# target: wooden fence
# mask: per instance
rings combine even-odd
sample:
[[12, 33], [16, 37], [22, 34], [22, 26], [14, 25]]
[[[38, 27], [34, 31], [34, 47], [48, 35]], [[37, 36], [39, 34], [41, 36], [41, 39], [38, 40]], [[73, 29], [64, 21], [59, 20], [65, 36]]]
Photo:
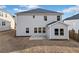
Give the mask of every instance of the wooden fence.
[[69, 36], [70, 38], [79, 42], [79, 29], [77, 34], [74, 29], [73, 29], [69, 31]]

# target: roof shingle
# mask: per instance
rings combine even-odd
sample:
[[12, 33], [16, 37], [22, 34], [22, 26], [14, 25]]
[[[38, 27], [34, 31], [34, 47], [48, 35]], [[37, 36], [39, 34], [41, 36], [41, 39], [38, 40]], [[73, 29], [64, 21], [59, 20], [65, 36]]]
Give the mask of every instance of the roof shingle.
[[79, 14], [75, 14], [77, 15], [74, 15], [63, 20], [74, 20], [72, 19], [76, 20], [74, 19], [79, 19]]
[[58, 21], [54, 21], [48, 24], [46, 25], [50, 25], [57, 22]]
[[[27, 10], [29, 11], [19, 12], [20, 13], [59, 13], [55, 11], [45, 10], [47, 9], [36, 8], [38, 9]], [[61, 14], [62, 14], [64, 13], [60, 13]]]

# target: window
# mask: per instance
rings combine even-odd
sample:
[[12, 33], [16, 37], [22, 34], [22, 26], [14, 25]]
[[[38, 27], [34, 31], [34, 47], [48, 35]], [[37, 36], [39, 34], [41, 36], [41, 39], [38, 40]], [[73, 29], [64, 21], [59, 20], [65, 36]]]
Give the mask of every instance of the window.
[[1, 15], [3, 18], [3, 13]]
[[29, 28], [26, 28], [26, 33], [29, 33]]
[[33, 17], [34, 18], [35, 18], [34, 14]]
[[57, 21], [60, 21], [60, 16], [57, 16]]
[[39, 27], [38, 30], [39, 33], [41, 33], [41, 27]]
[[2, 13], [0, 11], [0, 17]]
[[55, 35], [58, 35], [59, 31], [58, 29], [55, 29], [54, 33], [55, 31]]
[[7, 14], [5, 14], [5, 17], [7, 17]]
[[4, 17], [3, 16], [3, 12], [0, 12], [0, 16]]
[[5, 26], [5, 22], [2, 22], [2, 26]]
[[60, 35], [64, 35], [64, 29], [60, 29]]
[[34, 28], [34, 33], [37, 33], [37, 28]]
[[47, 32], [46, 31], [45, 27], [43, 27], [43, 33]]
[[44, 20], [47, 21], [47, 16], [44, 16]]

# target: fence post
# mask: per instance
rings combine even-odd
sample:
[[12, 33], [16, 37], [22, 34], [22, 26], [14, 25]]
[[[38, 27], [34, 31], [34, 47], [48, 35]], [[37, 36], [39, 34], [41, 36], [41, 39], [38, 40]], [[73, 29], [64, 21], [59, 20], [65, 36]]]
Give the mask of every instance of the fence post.
[[76, 30], [72, 29], [72, 39], [75, 39], [75, 31]]
[[79, 42], [79, 31], [78, 29], [77, 39]]

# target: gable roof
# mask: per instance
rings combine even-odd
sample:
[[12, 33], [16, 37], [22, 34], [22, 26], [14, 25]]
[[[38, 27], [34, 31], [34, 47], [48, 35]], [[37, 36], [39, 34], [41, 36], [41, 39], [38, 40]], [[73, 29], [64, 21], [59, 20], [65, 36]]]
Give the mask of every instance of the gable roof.
[[13, 19], [13, 15], [8, 11], [4, 9], [0, 9], [0, 12], [3, 12], [9, 14]]
[[68, 26], [68, 25], [61, 21], [56, 21], [52, 22], [46, 25], [48, 26], [53, 24], [53, 25], [57, 23], [60, 23], [65, 25]]
[[55, 22], [52, 22], [46, 25], [50, 25], [57, 22], [58, 21], [53, 21]]
[[74, 19], [79, 19], [79, 14], [75, 14], [77, 15], [74, 15], [63, 20], [74, 20], [72, 19], [76, 20]]
[[57, 13], [62, 14], [64, 13], [55, 12], [57, 11], [52, 11], [40, 8], [35, 8], [37, 9], [34, 9], [22, 12], [17, 13], [17, 14], [24, 13]]

